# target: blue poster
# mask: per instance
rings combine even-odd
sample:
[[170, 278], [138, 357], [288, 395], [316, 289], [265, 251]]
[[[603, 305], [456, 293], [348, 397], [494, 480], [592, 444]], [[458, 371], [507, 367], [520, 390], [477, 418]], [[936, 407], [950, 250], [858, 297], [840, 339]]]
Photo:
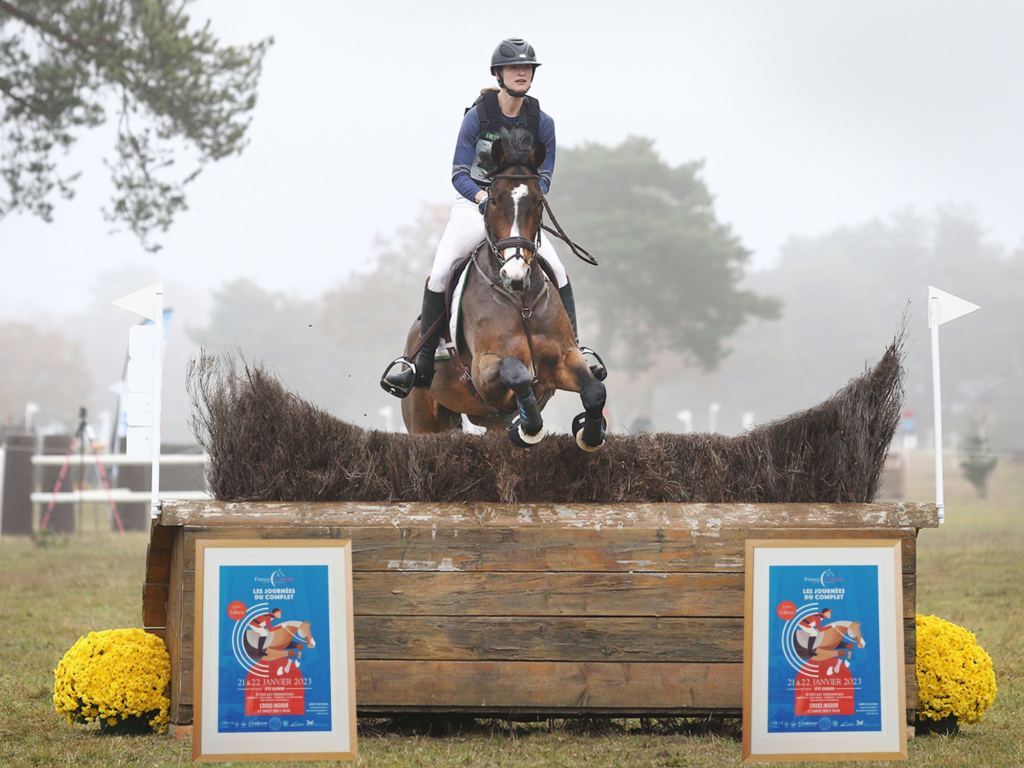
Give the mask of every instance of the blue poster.
[[219, 566], [219, 672], [218, 733], [315, 732], [332, 730], [329, 580], [328, 565], [223, 565]]
[[879, 623], [879, 568], [875, 565], [821, 565], [769, 565], [768, 640], [768, 733], [791, 733], [828, 731], [880, 733], [882, 729], [881, 633]]

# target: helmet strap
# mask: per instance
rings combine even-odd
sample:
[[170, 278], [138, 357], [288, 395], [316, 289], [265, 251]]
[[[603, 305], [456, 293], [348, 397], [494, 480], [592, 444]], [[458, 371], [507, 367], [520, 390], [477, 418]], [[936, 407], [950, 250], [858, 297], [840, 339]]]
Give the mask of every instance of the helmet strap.
[[527, 93], [525, 92], [517, 92], [512, 90], [504, 83], [500, 66], [496, 68], [496, 76], [500, 86], [502, 88], [512, 97], [522, 99], [526, 97]]

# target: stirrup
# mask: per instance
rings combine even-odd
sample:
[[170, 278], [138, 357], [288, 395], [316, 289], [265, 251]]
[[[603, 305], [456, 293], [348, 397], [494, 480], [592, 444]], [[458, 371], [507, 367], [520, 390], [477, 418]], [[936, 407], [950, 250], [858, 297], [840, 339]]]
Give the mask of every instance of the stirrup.
[[[403, 355], [398, 357], [389, 364], [386, 369], [380, 380], [381, 387], [388, 393], [401, 399], [407, 397], [411, 391], [415, 382], [417, 371], [415, 363]], [[401, 376], [406, 379], [405, 375], [411, 371], [412, 376], [408, 380], [408, 385], [403, 381], [388, 380], [393, 368], [401, 364], [408, 367], [394, 376]]]
[[595, 358], [596, 362], [589, 365], [592, 374], [597, 381], [603, 381], [607, 378], [608, 372], [606, 367], [601, 358], [595, 351], [588, 347], [580, 346], [579, 349], [584, 356], [591, 355]]

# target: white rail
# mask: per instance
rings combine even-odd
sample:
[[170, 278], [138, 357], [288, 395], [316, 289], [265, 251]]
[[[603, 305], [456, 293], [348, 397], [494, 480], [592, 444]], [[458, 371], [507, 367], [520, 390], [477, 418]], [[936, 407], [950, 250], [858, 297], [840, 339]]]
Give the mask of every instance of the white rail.
[[[71, 466], [78, 466], [83, 462], [90, 466], [95, 464], [97, 458], [88, 451], [84, 456], [78, 453], [67, 456], [57, 454], [43, 455], [34, 455], [31, 460], [34, 466], [63, 466], [66, 461]], [[205, 463], [209, 457], [205, 454], [162, 454], [160, 461], [162, 466], [181, 465], [200, 465]], [[132, 457], [122, 454], [98, 454], [99, 459], [105, 466], [122, 465], [152, 465], [152, 460], [147, 457]]]
[[[150, 501], [152, 495], [151, 491], [134, 491], [124, 488], [112, 488], [109, 497], [105, 488], [63, 492], [56, 493], [55, 503], [71, 503], [75, 502], [92, 503], [107, 503], [112, 497], [115, 504], [143, 502]], [[159, 498], [166, 500], [211, 500], [212, 496], [203, 491], [159, 491]], [[30, 499], [32, 503], [48, 504], [55, 495], [51, 492], [35, 492], [30, 494]]]

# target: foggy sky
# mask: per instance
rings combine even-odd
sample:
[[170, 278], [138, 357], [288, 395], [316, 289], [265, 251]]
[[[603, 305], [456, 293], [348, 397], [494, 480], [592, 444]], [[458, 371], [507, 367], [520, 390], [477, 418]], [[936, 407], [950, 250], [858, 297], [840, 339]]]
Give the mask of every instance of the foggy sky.
[[111, 194], [102, 156], [112, 156], [112, 129], [85, 134], [66, 161], [66, 169], [83, 171], [75, 201], [58, 203], [52, 225], [24, 215], [0, 219], [0, 320], [29, 315], [33, 320], [82, 308], [100, 273], [134, 263], [155, 265], [164, 281], [188, 282], [206, 292], [243, 275], [264, 287], [315, 297], [367, 263], [373, 237], [412, 219], [421, 201], [446, 201], [454, 196], [449, 180], [452, 150], [463, 109], [490, 80], [487, 70], [491, 51], [503, 36], [526, 36], [542, 61], [532, 92], [555, 118], [560, 146], [592, 141], [614, 146], [631, 134], [655, 138], [657, 150], [672, 164], [705, 159], [704, 177], [716, 200], [716, 212], [755, 254], [755, 265], [770, 265], [788, 235], [817, 235], [910, 206], [925, 214], [942, 204], [972, 205], [994, 239], [1013, 249], [1024, 240], [1024, 141], [1024, 94], [1016, 82], [1024, 68], [1024, 50], [1017, 39], [1024, 24], [1024, 4], [1014, 2], [878, 1], [836, 2], [581, 2], [494, 4], [408, 1], [375, 3], [200, 0], [189, 7], [194, 22], [210, 20], [223, 43], [245, 43], [273, 34], [246, 151], [210, 167], [188, 189], [190, 208], [161, 239], [165, 250], [151, 257], [128, 232], [110, 236], [98, 209]]

